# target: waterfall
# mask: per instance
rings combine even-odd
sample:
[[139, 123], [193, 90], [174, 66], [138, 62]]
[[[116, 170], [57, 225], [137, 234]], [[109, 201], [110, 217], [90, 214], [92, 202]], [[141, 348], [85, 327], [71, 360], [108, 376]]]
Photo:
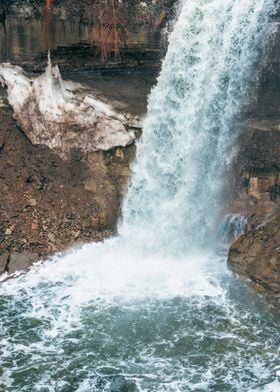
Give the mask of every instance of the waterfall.
[[157, 85], [152, 92], [149, 99], [148, 113], [145, 121], [143, 135], [138, 147], [137, 159], [133, 169], [133, 178], [123, 208], [123, 222], [118, 230], [124, 236], [144, 244], [152, 250], [177, 255], [184, 254], [191, 250], [201, 250], [211, 240], [221, 203], [220, 195], [223, 184], [223, 174], [227, 165], [231, 146], [236, 136], [233, 132], [233, 125], [246, 98], [248, 84], [252, 78], [252, 69], [258, 60], [261, 48], [266, 39], [268, 17], [274, 2], [270, 0], [184, 0], [179, 19], [171, 36], [168, 50]]
[[226, 214], [219, 228], [218, 233], [218, 238], [222, 243], [229, 244], [236, 240], [236, 239], [242, 235], [247, 232], [248, 224], [248, 218], [245, 216], [241, 214]]
[[279, 314], [275, 312], [227, 269], [224, 255], [213, 250], [216, 219], [220, 212], [223, 177], [234, 138], [233, 126], [246, 99], [254, 68], [268, 35], [268, 22], [275, 0], [185, 0], [170, 40], [169, 48], [156, 86], [150, 95], [148, 111], [139, 143], [130, 186], [123, 204], [123, 217], [119, 225], [119, 236], [100, 243], [88, 244], [35, 266], [26, 274], [7, 282], [0, 287], [0, 390], [28, 392], [33, 391], [122, 392], [127, 390], [138, 392], [227, 391], [252, 391], [279, 390]]

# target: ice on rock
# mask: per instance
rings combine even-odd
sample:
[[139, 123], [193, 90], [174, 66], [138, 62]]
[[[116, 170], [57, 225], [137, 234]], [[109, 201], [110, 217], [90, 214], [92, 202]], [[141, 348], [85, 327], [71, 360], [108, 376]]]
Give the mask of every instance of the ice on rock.
[[70, 151], [74, 148], [87, 152], [106, 150], [119, 146], [125, 146], [131, 144], [135, 139], [135, 132], [141, 127], [139, 119], [128, 114], [119, 112], [108, 104], [98, 99], [84, 86], [78, 83], [63, 80], [60, 73], [58, 66], [52, 66], [49, 55], [48, 66], [43, 74], [36, 78], [29, 78], [21, 68], [7, 63], [0, 64], [0, 81], [2, 85], [7, 87], [8, 100], [14, 111], [14, 117], [20, 126], [34, 145], [43, 144], [55, 150], [61, 157], [66, 158]]

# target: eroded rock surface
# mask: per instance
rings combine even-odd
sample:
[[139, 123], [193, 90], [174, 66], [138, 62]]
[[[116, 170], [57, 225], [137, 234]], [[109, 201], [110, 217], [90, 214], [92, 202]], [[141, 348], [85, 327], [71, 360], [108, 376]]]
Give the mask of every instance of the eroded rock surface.
[[4, 273], [4, 272], [8, 270], [7, 269], [9, 258], [9, 254], [8, 252], [4, 252], [0, 254], [0, 275]]
[[122, 17], [122, 25], [125, 29], [125, 43], [121, 44], [120, 55], [116, 58], [112, 52], [105, 63], [100, 57], [100, 49], [94, 39], [96, 26], [99, 17], [98, 10], [93, 6], [99, 3], [87, 0], [60, 0], [52, 1], [51, 13], [46, 21], [44, 1], [26, 0], [0, 0], [0, 62], [9, 62], [22, 66], [29, 71], [42, 72], [46, 65], [46, 50], [51, 49], [53, 58], [59, 65], [62, 73], [66, 70], [71, 71], [75, 69], [78, 73], [81, 69], [90, 70], [94, 69], [99, 71], [120, 69], [124, 70], [143, 69], [158, 69], [164, 52], [166, 48], [165, 30], [175, 16], [175, 5], [178, 0], [166, 0], [145, 2], [140, 0], [126, 0], [118, 2], [119, 12]]
[[239, 273], [249, 277], [260, 287], [265, 289], [274, 296], [280, 299], [280, 217], [277, 217], [266, 225], [248, 233], [242, 236], [232, 244], [229, 254], [229, 261], [232, 268]]
[[7, 266], [6, 266], [8, 274], [10, 275], [20, 270], [28, 270], [34, 263], [38, 261], [38, 255], [37, 253], [25, 252], [22, 253], [14, 252], [10, 254]]

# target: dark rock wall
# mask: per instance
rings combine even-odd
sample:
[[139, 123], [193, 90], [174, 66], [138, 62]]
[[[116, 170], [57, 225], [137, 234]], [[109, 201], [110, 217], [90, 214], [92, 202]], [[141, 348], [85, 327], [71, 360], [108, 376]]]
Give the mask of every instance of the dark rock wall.
[[254, 282], [256, 283], [258, 289], [265, 290], [279, 300], [280, 300], [280, 237], [280, 224], [279, 219], [274, 219], [265, 226], [240, 237], [231, 247], [229, 254], [230, 266], [236, 271], [250, 278]]
[[262, 119], [275, 119], [279, 120], [280, 116], [280, 30], [279, 26], [280, 22], [280, 11], [274, 15], [270, 25], [271, 34], [267, 43], [264, 58], [264, 67], [259, 76], [259, 80], [257, 93], [255, 95], [255, 101], [253, 101], [253, 106], [251, 116]]
[[231, 212], [242, 213], [248, 217], [248, 226], [249, 232], [236, 241], [230, 248], [229, 257], [229, 264], [236, 271], [249, 277], [261, 287], [276, 296], [279, 295], [280, 272], [279, 268], [280, 208], [280, 12], [274, 14], [270, 27], [271, 33], [258, 73], [257, 84], [253, 86], [250, 102], [246, 109], [244, 124], [241, 128], [236, 147], [236, 154], [232, 164], [230, 189], [232, 190], [232, 198], [227, 207]]
[[74, 0], [62, 0], [52, 1], [51, 16], [47, 24], [43, 1], [21, 0], [23, 1], [2, 1], [2, 9], [5, 15], [5, 19], [0, 27], [0, 55], [1, 61], [10, 61], [24, 66], [30, 70], [40, 71], [45, 66], [46, 52], [49, 44], [53, 52], [53, 58], [57, 60], [62, 68], [80, 67], [83, 65], [88, 69], [136, 68], [134, 67], [145, 66], [149, 68], [160, 67], [160, 62], [166, 47], [162, 31], [174, 17], [176, 0], [164, 0], [146, 3], [139, 0], [122, 1], [119, 12], [125, 15], [126, 40], [122, 43], [119, 58], [110, 55], [105, 65], [100, 60], [99, 50], [92, 39], [95, 17], [93, 5], [97, 1], [93, 0], [78, 1]]

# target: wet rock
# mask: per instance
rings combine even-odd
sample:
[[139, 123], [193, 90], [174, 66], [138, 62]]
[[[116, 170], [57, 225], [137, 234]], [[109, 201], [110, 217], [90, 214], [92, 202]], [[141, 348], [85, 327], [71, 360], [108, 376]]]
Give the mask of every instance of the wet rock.
[[9, 254], [6, 252], [2, 253], [4, 254], [0, 254], [0, 274], [2, 274], [6, 269], [8, 262], [9, 258]]
[[268, 197], [259, 199], [250, 194], [243, 194], [237, 199], [232, 202], [228, 205], [226, 210], [226, 214], [231, 214], [236, 215], [240, 214], [246, 218], [247, 224], [246, 232], [253, 230], [267, 223], [273, 219], [279, 212], [279, 207], [275, 202], [270, 201]]
[[12, 274], [18, 271], [26, 270], [31, 267], [34, 263], [38, 261], [39, 257], [37, 253], [25, 252], [22, 253], [14, 252], [10, 254], [8, 266], [8, 274]]
[[114, 376], [111, 381], [109, 391], [112, 392], [137, 392], [138, 389], [137, 388], [134, 382], [126, 379], [125, 377], [121, 376]]
[[255, 177], [251, 174], [263, 174], [276, 173], [280, 171], [279, 147], [280, 145], [280, 117], [276, 118], [270, 119], [253, 119], [248, 121], [241, 133], [238, 141], [239, 149], [237, 158], [239, 159], [238, 166], [252, 175], [249, 177]]
[[276, 219], [264, 226], [241, 236], [238, 240], [233, 243], [230, 249], [228, 259], [229, 264], [233, 270], [252, 279], [257, 284], [273, 295], [277, 297], [280, 293], [280, 220], [278, 216]]

